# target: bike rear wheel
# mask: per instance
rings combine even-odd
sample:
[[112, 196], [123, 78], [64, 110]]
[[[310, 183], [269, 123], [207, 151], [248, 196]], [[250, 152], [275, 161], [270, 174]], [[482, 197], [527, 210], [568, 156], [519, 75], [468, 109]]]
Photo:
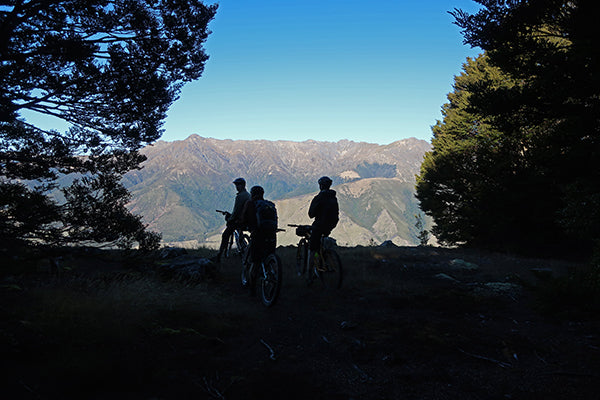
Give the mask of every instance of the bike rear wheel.
[[321, 269], [316, 269], [316, 272], [319, 278], [325, 287], [329, 289], [337, 289], [341, 287], [343, 279], [343, 270], [341, 260], [338, 254], [333, 250], [326, 250], [323, 252], [322, 259], [323, 265]]
[[280, 258], [274, 254], [268, 255], [263, 262], [264, 266], [264, 273], [259, 278], [261, 291], [261, 300], [264, 305], [268, 307], [272, 306], [276, 301], [279, 295], [281, 286], [282, 276], [282, 267]]

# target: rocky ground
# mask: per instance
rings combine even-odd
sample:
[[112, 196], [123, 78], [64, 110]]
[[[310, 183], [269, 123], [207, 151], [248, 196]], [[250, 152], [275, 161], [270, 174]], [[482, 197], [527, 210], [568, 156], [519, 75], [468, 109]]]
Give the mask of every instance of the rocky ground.
[[[293, 274], [294, 247], [278, 249], [284, 264], [284, 283], [278, 303], [267, 309], [239, 286], [239, 260], [232, 256], [216, 267], [202, 261], [206, 254], [167, 255], [168, 259], [132, 263], [118, 257], [78, 256], [63, 261], [68, 268], [52, 278], [38, 268], [35, 273], [5, 276], [1, 283], [1, 340], [4, 398], [37, 399], [91, 398], [96, 399], [534, 399], [597, 399], [600, 374], [600, 326], [597, 315], [554, 306], [544, 291], [554, 279], [580, 266], [574, 263], [450, 249], [401, 247], [339, 248], [346, 274], [343, 287], [331, 293], [316, 282], [309, 286]], [[189, 268], [185, 273], [172, 272], [181, 267]], [[199, 269], [189, 275], [192, 263]]]

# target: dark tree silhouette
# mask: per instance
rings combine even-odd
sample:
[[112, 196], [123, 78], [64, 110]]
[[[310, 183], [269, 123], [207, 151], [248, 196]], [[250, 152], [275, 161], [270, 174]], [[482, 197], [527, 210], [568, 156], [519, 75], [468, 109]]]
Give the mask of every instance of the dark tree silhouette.
[[[195, 0], [164, 0], [152, 1], [132, 0], [110, 1], [106, 0], [36, 1], [17, 0], [0, 2], [0, 216], [1, 240], [52, 243], [89, 241], [117, 243], [126, 246], [136, 241], [143, 245], [156, 245], [158, 237], [145, 231], [140, 218], [131, 214], [125, 206], [129, 195], [120, 183], [122, 174], [139, 166], [144, 159], [137, 150], [158, 139], [162, 133], [162, 122], [184, 83], [199, 78], [207, 60], [203, 45], [209, 34], [207, 27], [216, 13], [217, 5], [207, 6]], [[23, 117], [24, 110], [60, 119], [70, 124], [67, 132], [42, 129]], [[52, 194], [66, 178], [73, 183], [62, 190], [64, 201], [57, 201]]]
[[[533, 247], [550, 249], [578, 244], [588, 249], [592, 241], [600, 237], [600, 171], [597, 167], [600, 151], [600, 49], [597, 45], [600, 37], [600, 27], [594, 20], [593, 2], [580, 0], [516, 1], [485, 0], [479, 13], [471, 14], [458, 10], [453, 11], [457, 24], [462, 28], [466, 43], [483, 48], [492, 68], [498, 69], [505, 77], [497, 82], [488, 75], [473, 79], [460, 89], [469, 93], [462, 103], [450, 103], [450, 109], [460, 109], [474, 117], [473, 121], [484, 122], [488, 134], [468, 137], [469, 127], [458, 125], [449, 120], [434, 128], [434, 151], [421, 175], [420, 198], [425, 211], [431, 213], [434, 208], [448, 220], [436, 219], [436, 230], [450, 241], [524, 250]], [[469, 160], [471, 167], [459, 170], [446, 163], [446, 170], [435, 167], [443, 164], [436, 155], [445, 157], [444, 161]], [[483, 141], [490, 132], [496, 132], [495, 140]], [[453, 147], [448, 145], [448, 138], [459, 139]], [[443, 188], [457, 188], [462, 179], [464, 186], [456, 191]], [[445, 135], [461, 131], [464, 137]], [[488, 182], [485, 190], [475, 182]], [[456, 162], [462, 168], [465, 162]]]

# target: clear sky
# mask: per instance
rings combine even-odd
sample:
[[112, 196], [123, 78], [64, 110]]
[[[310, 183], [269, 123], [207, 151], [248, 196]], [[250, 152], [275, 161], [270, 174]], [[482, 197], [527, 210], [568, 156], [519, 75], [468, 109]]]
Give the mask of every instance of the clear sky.
[[362, 0], [220, 0], [216, 18], [210, 24], [211, 33], [205, 46], [210, 58], [200, 79], [185, 86], [180, 97], [169, 111], [162, 140], [170, 141], [183, 139], [192, 134], [221, 139], [314, 140], [336, 141], [344, 139], [383, 144], [410, 137], [431, 141], [431, 127], [441, 116], [440, 110], [452, 88], [454, 76], [460, 74], [466, 57], [476, 57], [481, 51], [463, 44], [463, 38], [448, 11], [458, 8], [471, 12], [477, 11], [478, 4], [470, 0]]

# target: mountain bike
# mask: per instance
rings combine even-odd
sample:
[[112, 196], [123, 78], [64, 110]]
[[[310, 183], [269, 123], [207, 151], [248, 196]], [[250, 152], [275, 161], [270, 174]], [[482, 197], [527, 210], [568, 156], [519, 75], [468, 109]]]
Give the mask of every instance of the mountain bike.
[[296, 228], [296, 235], [301, 237], [297, 245], [296, 264], [296, 272], [299, 277], [304, 276], [309, 285], [317, 277], [327, 289], [337, 289], [341, 287], [343, 278], [343, 269], [340, 257], [335, 250], [335, 240], [326, 235], [322, 237], [318, 254], [314, 261], [312, 269], [310, 268], [309, 249], [310, 238], [312, 229], [311, 225], [304, 225], [288, 224], [288, 226]]
[[[251, 239], [242, 257], [242, 267], [241, 282], [243, 287], [248, 288], [251, 294], [255, 293], [257, 285], [260, 289], [260, 294], [261, 302], [267, 307], [272, 306], [276, 301], [279, 295], [282, 282], [282, 263], [279, 257], [274, 252], [269, 254], [264, 257], [259, 265], [253, 264], [250, 258], [252, 243]], [[285, 231], [278, 228], [277, 232]]]
[[[234, 230], [232, 235], [229, 236], [227, 246], [223, 255], [225, 258], [229, 257], [234, 249], [236, 254], [241, 256], [244, 254], [249, 242], [249, 236], [245, 233], [243, 229], [239, 228]], [[223, 214], [227, 218], [231, 215], [228, 211], [216, 210], [216, 212]]]

